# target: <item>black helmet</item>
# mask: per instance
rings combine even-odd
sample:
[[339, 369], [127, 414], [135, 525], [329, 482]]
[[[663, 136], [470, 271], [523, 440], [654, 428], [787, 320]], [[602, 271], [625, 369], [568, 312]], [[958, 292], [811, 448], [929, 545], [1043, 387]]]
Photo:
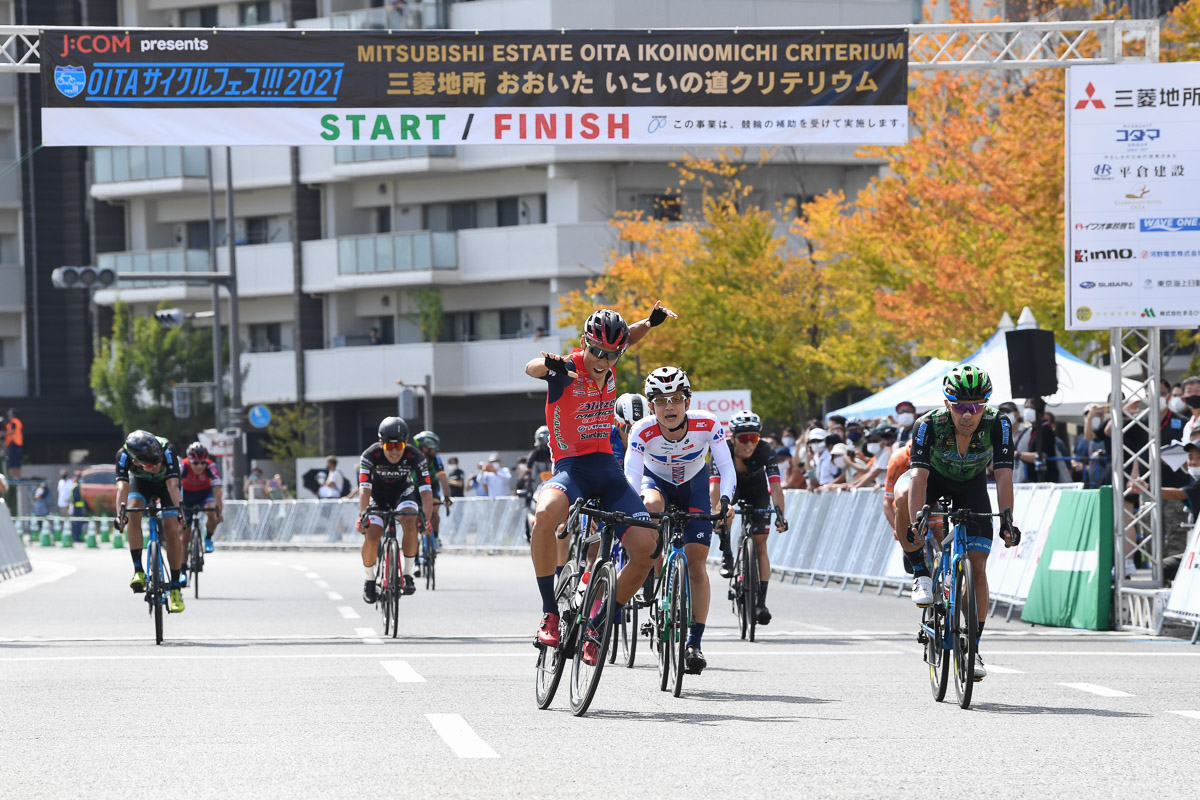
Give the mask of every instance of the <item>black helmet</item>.
[[382, 442], [398, 442], [403, 443], [407, 441], [409, 437], [409, 430], [405, 421], [401, 417], [392, 416], [384, 419], [380, 424], [378, 430], [379, 440]]
[[133, 460], [141, 464], [152, 465], [162, 463], [164, 456], [163, 449], [157, 437], [145, 430], [135, 430], [126, 437], [124, 449]]
[[598, 347], [609, 350], [622, 350], [628, 345], [629, 335], [629, 326], [618, 312], [607, 309], [599, 309], [589, 316], [584, 326], [583, 332], [585, 339]]
[[208, 450], [198, 441], [194, 441], [187, 449], [186, 454], [189, 459], [203, 460], [208, 458]]

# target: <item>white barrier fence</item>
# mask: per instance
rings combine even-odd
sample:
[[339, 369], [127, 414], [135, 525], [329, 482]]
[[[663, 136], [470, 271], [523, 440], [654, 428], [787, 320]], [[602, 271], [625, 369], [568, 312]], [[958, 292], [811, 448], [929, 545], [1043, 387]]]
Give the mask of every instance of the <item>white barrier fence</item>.
[[6, 505], [0, 501], [0, 580], [16, 576], [30, 571], [31, 566], [23, 544], [14, 524]]
[[1163, 612], [1163, 618], [1189, 623], [1194, 626], [1191, 641], [1194, 645], [1200, 635], [1200, 520], [1198, 520], [1190, 535], [1188, 547], [1180, 564]]
[[[224, 504], [224, 521], [214, 534], [214, 540], [229, 546], [253, 548], [359, 548], [363, 539], [355, 527], [359, 514], [358, 500], [325, 500], [231, 501]], [[443, 549], [492, 553], [527, 551], [524, 518], [524, 500], [516, 497], [500, 498], [459, 498], [454, 501], [449, 516], [443, 514], [440, 520], [439, 538]]]

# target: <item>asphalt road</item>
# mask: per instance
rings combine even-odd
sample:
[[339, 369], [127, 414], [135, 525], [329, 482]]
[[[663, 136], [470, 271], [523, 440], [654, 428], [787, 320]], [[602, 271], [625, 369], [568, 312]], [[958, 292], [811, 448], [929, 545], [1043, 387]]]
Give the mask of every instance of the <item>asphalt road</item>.
[[382, 617], [361, 601], [362, 571], [356, 552], [216, 552], [202, 578], [202, 597], [166, 620], [166, 643], [155, 647], [151, 619], [129, 588], [128, 551], [34, 549], [32, 574], [0, 583], [0, 794], [13, 798], [122, 797], [157, 794], [181, 797], [527, 797], [592, 795], [618, 797], [880, 797], [907, 794], [995, 797], [1196, 797], [1200, 792], [1200, 648], [1175, 639], [1074, 632], [990, 620], [982, 648], [992, 674], [976, 686], [973, 709], [933, 701], [914, 632], [918, 615], [908, 598], [774, 583], [768, 596], [776, 618], [754, 644], [739, 641], [727, 601], [715, 601], [704, 648], [711, 667], [700, 677], [687, 676], [681, 699], [658, 691], [656, 668], [644, 649], [634, 670], [609, 666], [587, 717], [570, 715], [565, 681], [551, 710], [534, 706], [532, 634], [540, 615], [531, 568], [526, 558], [442, 556], [437, 590], [402, 600], [401, 639], [381, 640]]

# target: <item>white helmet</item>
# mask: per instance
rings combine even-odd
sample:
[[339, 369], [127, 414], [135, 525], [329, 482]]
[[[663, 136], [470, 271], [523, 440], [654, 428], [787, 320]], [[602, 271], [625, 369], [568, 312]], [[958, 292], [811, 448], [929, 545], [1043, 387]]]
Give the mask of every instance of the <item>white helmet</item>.
[[652, 399], [657, 395], [670, 395], [681, 391], [690, 398], [691, 388], [687, 375], [683, 370], [673, 366], [663, 366], [652, 371], [645, 380], [644, 391], [646, 397]]
[[642, 394], [626, 393], [617, 398], [614, 411], [615, 418], [621, 425], [631, 425], [637, 422], [647, 415], [648, 409], [648, 401]]

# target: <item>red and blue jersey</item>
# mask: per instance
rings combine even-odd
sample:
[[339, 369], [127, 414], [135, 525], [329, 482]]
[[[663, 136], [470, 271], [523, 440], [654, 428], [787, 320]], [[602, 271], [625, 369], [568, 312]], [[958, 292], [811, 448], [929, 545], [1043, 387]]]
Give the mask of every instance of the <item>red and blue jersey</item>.
[[550, 432], [550, 450], [555, 461], [563, 458], [595, 453], [613, 454], [610, 438], [615, 402], [617, 394], [614, 374], [611, 369], [607, 372], [602, 385], [598, 386], [586, 377], [583, 350], [576, 348], [567, 358], [579, 378], [550, 371], [543, 378], [548, 384], [545, 418]]
[[202, 469], [199, 473], [195, 472], [188, 461], [184, 462], [181, 469], [180, 484], [182, 490], [190, 492], [208, 491], [213, 487], [218, 487], [223, 485], [215, 463], [211, 460], [206, 460]]

